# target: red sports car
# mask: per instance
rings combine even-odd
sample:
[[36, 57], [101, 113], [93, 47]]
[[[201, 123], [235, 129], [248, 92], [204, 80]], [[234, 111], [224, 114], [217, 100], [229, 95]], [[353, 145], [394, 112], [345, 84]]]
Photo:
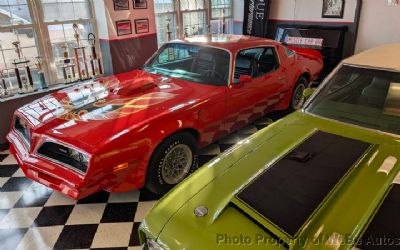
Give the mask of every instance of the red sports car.
[[302, 92], [309, 82], [317, 78], [322, 69], [322, 58], [318, 51], [287, 47], [269, 39], [230, 35], [194, 37], [167, 43], [139, 70], [102, 78], [65, 89], [42, 98], [17, 110], [8, 137], [10, 148], [27, 177], [76, 199], [82, 198], [100, 190], [119, 192], [145, 187], [155, 193], [163, 194], [181, 181], [195, 169], [198, 149], [239, 128], [271, 111], [300, 108], [302, 103]]

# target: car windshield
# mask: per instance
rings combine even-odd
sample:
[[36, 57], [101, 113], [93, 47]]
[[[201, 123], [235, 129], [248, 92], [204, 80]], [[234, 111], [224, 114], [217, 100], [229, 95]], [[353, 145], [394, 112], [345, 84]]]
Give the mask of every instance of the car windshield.
[[158, 52], [157, 55], [150, 60], [144, 67], [145, 71], [170, 77], [187, 80], [194, 82], [220, 86], [227, 86], [229, 75], [230, 56], [227, 51], [220, 49], [188, 44], [177, 43], [165, 44]]
[[307, 112], [321, 116], [356, 125], [400, 135], [400, 72], [396, 72], [367, 68], [362, 68], [344, 65], [336, 73], [321, 90], [306, 108]]

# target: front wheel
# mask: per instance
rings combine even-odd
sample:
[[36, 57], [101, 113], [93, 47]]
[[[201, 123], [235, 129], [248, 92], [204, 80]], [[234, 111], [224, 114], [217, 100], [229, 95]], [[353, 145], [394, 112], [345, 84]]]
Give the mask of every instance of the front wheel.
[[289, 108], [289, 111], [294, 111], [298, 110], [302, 108], [304, 103], [304, 98], [303, 93], [306, 88], [308, 84], [308, 80], [306, 78], [302, 77], [297, 81], [297, 82], [293, 92]]
[[187, 176], [197, 168], [197, 143], [195, 138], [188, 132], [182, 132], [171, 136], [166, 139], [158, 146], [150, 160], [147, 174], [145, 187], [153, 193], [162, 195], [166, 193], [176, 185], [186, 178]]

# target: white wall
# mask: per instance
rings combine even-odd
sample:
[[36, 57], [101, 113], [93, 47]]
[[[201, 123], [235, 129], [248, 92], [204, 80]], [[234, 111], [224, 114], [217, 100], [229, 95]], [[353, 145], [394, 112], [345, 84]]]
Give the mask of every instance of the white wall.
[[370, 48], [389, 43], [400, 43], [400, 6], [388, 6], [388, 0], [363, 0], [363, 4], [361, 12], [361, 16], [356, 46], [356, 53]]
[[[270, 19], [283, 20], [307, 21], [330, 22], [354, 22], [356, 8], [357, 4], [357, 0], [345, 0], [345, 7], [344, 16], [342, 19], [330, 18], [321, 18], [322, 10], [322, 0], [272, 0], [271, 3]], [[234, 0], [234, 20], [241, 21], [243, 20], [243, 5], [244, 7], [243, 0]]]
[[109, 37], [108, 32], [107, 19], [106, 12], [106, 8], [103, 0], [94, 0], [94, 5], [93, 3], [94, 9], [94, 11], [97, 24], [98, 34], [100, 39], [108, 39]]
[[244, 15], [244, 0], [233, 0], [233, 14], [234, 18], [232, 18], [236, 21], [243, 21]]

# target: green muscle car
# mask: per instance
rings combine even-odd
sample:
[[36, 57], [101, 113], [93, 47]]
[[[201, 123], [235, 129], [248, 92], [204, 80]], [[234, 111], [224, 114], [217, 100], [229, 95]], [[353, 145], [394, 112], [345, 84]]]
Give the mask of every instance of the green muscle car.
[[240, 143], [205, 165], [158, 202], [141, 224], [139, 234], [143, 249], [230, 249], [400, 249], [400, 44], [373, 49], [345, 60], [335, 69], [312, 95], [310, 89], [305, 90], [305, 98], [309, 97], [303, 109], [284, 118]]

